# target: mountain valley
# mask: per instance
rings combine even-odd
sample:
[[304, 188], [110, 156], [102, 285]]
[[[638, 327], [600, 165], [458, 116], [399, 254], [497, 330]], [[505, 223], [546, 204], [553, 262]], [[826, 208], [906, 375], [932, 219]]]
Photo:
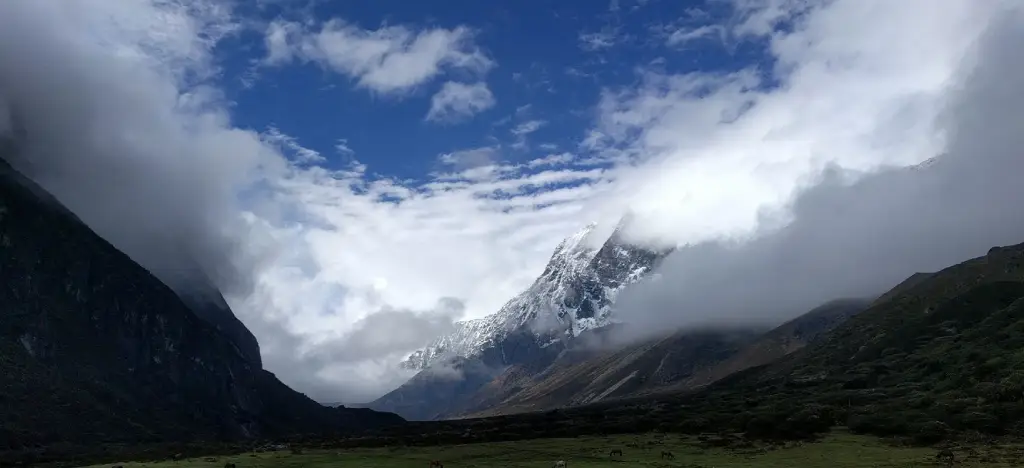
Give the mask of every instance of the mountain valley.
[[1005, 436], [1024, 437], [1023, 361], [1019, 357], [1024, 330], [1024, 244], [992, 248], [987, 254], [930, 274], [916, 274], [873, 301], [853, 300], [829, 303], [766, 334], [733, 354], [735, 360], [744, 355], [764, 356], [741, 364], [728, 358], [703, 381], [711, 384], [675, 387], [577, 406], [522, 412], [520, 407], [507, 414], [488, 417], [409, 423], [389, 431], [341, 442], [342, 446], [376, 445], [382, 440], [414, 445], [656, 431], [724, 435], [742, 433], [751, 438], [786, 439], [812, 438], [837, 426], [845, 426], [856, 433], [888, 437], [914, 444], [931, 444], [952, 438], [979, 441]]

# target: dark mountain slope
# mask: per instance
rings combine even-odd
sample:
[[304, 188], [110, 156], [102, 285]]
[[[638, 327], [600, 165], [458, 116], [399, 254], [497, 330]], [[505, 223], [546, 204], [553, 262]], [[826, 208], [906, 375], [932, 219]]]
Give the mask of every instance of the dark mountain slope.
[[1024, 430], [1024, 357], [1020, 354], [1024, 342], [1024, 245], [993, 249], [986, 255], [927, 276], [880, 300], [801, 352], [773, 364], [737, 374], [683, 400], [694, 415], [689, 424], [696, 422], [758, 433], [778, 431], [800, 432], [835, 424], [848, 424], [855, 430], [881, 434], [904, 434], [928, 441], [949, 432], [972, 431], [995, 433]]
[[233, 340], [197, 316], [172, 290], [96, 234], [37, 186], [0, 161], [0, 308], [0, 419], [3, 423], [0, 441], [12, 447], [63, 442], [75, 443], [270, 436], [299, 432], [347, 430], [402, 421], [397, 416], [328, 409], [291, 390], [250, 360]]
[[869, 299], [840, 299], [822, 305], [766, 333], [718, 365], [712, 366], [688, 379], [652, 390], [659, 393], [683, 391], [699, 388], [746, 369], [773, 363], [788, 355], [798, 351], [865, 309], [872, 303]]
[[598, 351], [591, 358], [576, 362], [559, 360], [539, 374], [511, 385], [499, 378], [477, 393], [481, 396], [493, 396], [491, 401], [469, 408], [468, 415], [475, 417], [576, 406], [633, 395], [691, 378], [704, 372], [732, 356], [761, 334], [757, 329], [737, 329], [733, 330], [698, 330], [679, 332], [667, 337], [625, 347], [615, 351]]
[[580, 405], [604, 400], [693, 390], [745, 369], [770, 363], [798, 350], [868, 306], [870, 300], [846, 299], [827, 303], [766, 333], [753, 329], [717, 329], [681, 331], [666, 337], [624, 347], [616, 351], [592, 350], [583, 358], [562, 357], [540, 375], [523, 374], [518, 368], [511, 368], [484, 387], [466, 402], [466, 416], [479, 417]]
[[196, 269], [193, 274], [197, 279], [179, 293], [180, 299], [198, 316], [230, 339], [237, 346], [244, 357], [256, 367], [262, 367], [262, 362], [259, 345], [256, 338], [234, 314], [219, 291], [213, 286], [211, 281], [202, 274], [200, 270]]

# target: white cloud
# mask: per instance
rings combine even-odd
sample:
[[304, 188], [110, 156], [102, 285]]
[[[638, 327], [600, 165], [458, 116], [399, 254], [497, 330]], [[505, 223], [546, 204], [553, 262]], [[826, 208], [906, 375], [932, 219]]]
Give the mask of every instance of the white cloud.
[[318, 163], [325, 162], [325, 158], [318, 152], [300, 145], [295, 138], [282, 133], [278, 128], [271, 126], [268, 130], [261, 135], [263, 141], [274, 146], [283, 153], [290, 153], [295, 161], [302, 163]]
[[517, 136], [527, 135], [536, 131], [543, 127], [547, 122], [543, 120], [531, 120], [529, 121], [523, 122], [518, 125], [511, 130], [511, 133]]
[[473, 44], [473, 31], [463, 26], [450, 29], [439, 28], [416, 31], [404, 26], [383, 26], [375, 30], [365, 30], [339, 19], [334, 19], [321, 25], [318, 31], [293, 22], [277, 21], [270, 24], [265, 33], [266, 65], [284, 65], [296, 58], [317, 63], [356, 80], [358, 86], [383, 94], [402, 94], [442, 74], [445, 69], [459, 70], [483, 76], [495, 63]]
[[610, 48], [629, 39], [629, 36], [620, 32], [618, 28], [607, 26], [597, 31], [589, 32], [581, 32], [578, 36], [579, 46], [586, 51], [597, 51]]
[[[949, 82], [968, 48], [992, 15], [993, 7], [979, 8], [967, 1], [947, 1], [941, 11], [927, 10], [925, 1], [900, 2], [840, 0], [832, 2], [758, 2], [767, 6], [742, 10], [746, 19], [737, 27], [746, 34], [764, 33], [749, 39], [768, 41], [777, 62], [775, 75], [782, 85], [767, 89], [753, 69], [722, 75], [696, 73], [683, 75], [645, 74], [639, 88], [607, 90], [600, 106], [600, 123], [585, 146], [643, 162], [623, 172], [607, 203], [633, 206], [642, 220], [643, 235], [676, 243], [695, 242], [721, 236], [743, 236], [757, 226], [761, 211], [783, 205], [830, 162], [853, 170], [871, 170], [884, 165], [910, 165], [935, 155], [942, 145], [942, 136], [932, 123], [949, 91]], [[775, 21], [801, 13], [791, 29], [774, 30]]]
[[470, 84], [449, 81], [431, 98], [431, 106], [425, 118], [429, 121], [439, 121], [452, 122], [462, 120], [494, 106], [496, 101], [493, 95], [485, 83], [481, 82]]
[[500, 148], [496, 147], [481, 147], [451, 152], [443, 154], [439, 157], [439, 161], [444, 164], [453, 166], [457, 170], [464, 170], [478, 167], [491, 165], [497, 162]]
[[727, 32], [725, 27], [721, 25], [705, 25], [693, 28], [682, 27], [671, 32], [666, 40], [666, 44], [671, 47], [681, 47], [693, 41], [712, 36], [717, 36], [723, 39]]
[[335, 145], [335, 150], [341, 154], [350, 156], [354, 155], [355, 151], [350, 147], [347, 139], [341, 138], [343, 139], [338, 139]]
[[548, 123], [544, 120], [535, 119], [522, 122], [517, 125], [510, 130], [511, 134], [516, 137], [516, 141], [511, 146], [517, 149], [524, 150], [528, 148], [528, 144], [527, 140], [529, 135], [537, 131]]
[[[590, 220], [612, 222], [628, 206], [640, 213], [641, 237], [689, 243], [750, 232], [758, 226], [761, 210], [781, 207], [829, 163], [860, 170], [921, 162], [943, 147], [944, 137], [933, 122], [947, 95], [954, 70], [1000, 3], [948, 0], [938, 9], [932, 1], [840, 0], [826, 2], [747, 1], [731, 35], [770, 42], [782, 86], [766, 90], [754, 69], [728, 74], [665, 75], [646, 71], [638, 87], [606, 89], [598, 105], [595, 126], [582, 136], [578, 154], [551, 154], [516, 164], [504, 162], [500, 148], [441, 156], [444, 170], [416, 183], [369, 175], [371, 167], [356, 161], [339, 170], [289, 163], [285, 155], [304, 154], [302, 143], [274, 129], [260, 134], [235, 128], [217, 86], [213, 46], [238, 23], [229, 13], [203, 3], [39, 1], [0, 3], [0, 100], [20, 109], [40, 140], [36, 175], [86, 221], [135, 258], [158, 270], [175, 264], [147, 246], [178, 245], [173, 251], [197, 257], [229, 292], [229, 302], [262, 342], [267, 366], [288, 382], [322, 400], [369, 400], [408, 376], [394, 367], [406, 348], [451, 324], [451, 320], [489, 314], [532, 281], [559, 240]], [[282, 22], [268, 30], [266, 61], [276, 65], [307, 59], [353, 78], [360, 87], [388, 95], [408, 91], [453, 69], [481, 75], [494, 63], [474, 46], [468, 28], [413, 30], [395, 25], [368, 31], [337, 20], [315, 27]], [[381, 336], [373, 325], [401, 317], [393, 343], [348, 340], [354, 333]], [[777, 31], [775, 25], [800, 3], [815, 5], [791, 29]]]
[[547, 156], [529, 161], [527, 164], [530, 167], [539, 167], [549, 165], [567, 164], [573, 161], [574, 157], [571, 153], [561, 153], [559, 154], [551, 154]]
[[659, 270], [661, 277], [623, 292], [618, 305], [642, 329], [663, 330], [668, 326], [747, 322], [779, 323], [828, 300], [843, 297], [867, 297], [880, 294], [916, 272], [934, 272], [989, 252], [992, 247], [1019, 244], [1024, 240], [1024, 187], [1018, 182], [1024, 166], [1019, 150], [1024, 144], [1024, 95], [1018, 85], [1024, 78], [1024, 66], [1017, 58], [1024, 35], [1024, 8], [1001, 13], [956, 75], [937, 126], [945, 136], [941, 155], [913, 167], [890, 168], [867, 174], [849, 174], [837, 169], [822, 176], [814, 187], [805, 191], [783, 212], [789, 222], [781, 226], [764, 225], [753, 239], [743, 243], [707, 242], [687, 246], [669, 257]]

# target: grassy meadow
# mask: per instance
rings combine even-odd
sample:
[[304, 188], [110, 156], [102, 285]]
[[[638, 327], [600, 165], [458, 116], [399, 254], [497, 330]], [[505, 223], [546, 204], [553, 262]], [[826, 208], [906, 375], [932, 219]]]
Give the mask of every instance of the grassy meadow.
[[[738, 439], [727, 447], [715, 447], [715, 440], [674, 434], [550, 439], [428, 447], [399, 447], [332, 450], [307, 450], [297, 455], [288, 450], [148, 463], [120, 463], [126, 468], [221, 468], [231, 461], [239, 468], [329, 468], [356, 467], [379, 468], [426, 468], [431, 460], [439, 460], [448, 468], [551, 468], [557, 460], [566, 460], [567, 468], [632, 467], [716, 467], [803, 468], [826, 467], [830, 468], [947, 466], [936, 459], [937, 448], [890, 446], [876, 438], [836, 432], [818, 442], [777, 445], [749, 444]], [[956, 448], [956, 466], [1019, 466], [1023, 451], [1005, 446], [988, 446], [975, 450]], [[674, 460], [661, 459], [662, 451], [673, 452]], [[609, 451], [621, 448], [623, 456], [610, 457]], [[94, 467], [111, 467], [113, 463]]]

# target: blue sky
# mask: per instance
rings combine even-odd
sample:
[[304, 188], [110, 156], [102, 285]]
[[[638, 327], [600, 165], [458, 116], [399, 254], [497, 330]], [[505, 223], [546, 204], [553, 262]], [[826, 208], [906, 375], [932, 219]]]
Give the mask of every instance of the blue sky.
[[[560, 2], [553, 7], [547, 2], [525, 1], [482, 2], [464, 1], [446, 3], [443, 8], [423, 2], [276, 2], [254, 8], [253, 17], [263, 21], [298, 21], [318, 25], [339, 18], [356, 27], [370, 31], [389, 26], [407, 27], [413, 34], [431, 29], [469, 28], [472, 45], [496, 64], [482, 75], [451, 68], [391, 95], [358, 87], [356, 81], [313, 62], [285, 67], [253, 66], [267, 55], [262, 29], [249, 30], [223, 42], [217, 53], [223, 57], [222, 87], [233, 102], [232, 115], [237, 125], [263, 131], [270, 125], [324, 156], [326, 167], [340, 168], [354, 158], [367, 165], [369, 172], [405, 180], [424, 181], [428, 173], [440, 170], [439, 155], [479, 147], [501, 147], [494, 157], [516, 164], [551, 154], [577, 150], [595, 116], [595, 108], [603, 90], [635, 86], [646, 69], [665, 73], [732, 72], [761, 62], [771, 68], [765, 41], [753, 40], [723, 42], [715, 32], [681, 44], [671, 41], [673, 33], [721, 24], [734, 14], [730, 5], [719, 0], [690, 2], [624, 0], [612, 4], [593, 1]], [[432, 97], [447, 80], [485, 84], [493, 96], [494, 105], [453, 123], [424, 121]], [[525, 136], [526, 146], [516, 146], [516, 129], [529, 130], [531, 121], [540, 127]], [[343, 141], [352, 152], [337, 150], [338, 141]]]
[[[846, 169], [852, 178], [888, 167], [915, 165], [942, 152], [945, 136], [938, 124], [961, 64], [988, 23], [1020, 2], [956, 0], [671, 0], [445, 2], [256, 0], [41, 0], [0, 3], [0, 133], [16, 108], [42, 147], [32, 153], [34, 177], [99, 233], [163, 279], [197, 263], [222, 289], [236, 314], [259, 338], [266, 366], [292, 385], [324, 401], [366, 401], [410, 377], [396, 365], [409, 353], [452, 328], [455, 321], [487, 316], [534, 281], [558, 243], [594, 220], [599, 224], [592, 241], [599, 244], [626, 211], [635, 214], [627, 236], [631, 241], [678, 245], [717, 241], [744, 242], [791, 222], [794, 197], [818, 183], [827, 167]], [[648, 313], [680, 313], [664, 305]]]

